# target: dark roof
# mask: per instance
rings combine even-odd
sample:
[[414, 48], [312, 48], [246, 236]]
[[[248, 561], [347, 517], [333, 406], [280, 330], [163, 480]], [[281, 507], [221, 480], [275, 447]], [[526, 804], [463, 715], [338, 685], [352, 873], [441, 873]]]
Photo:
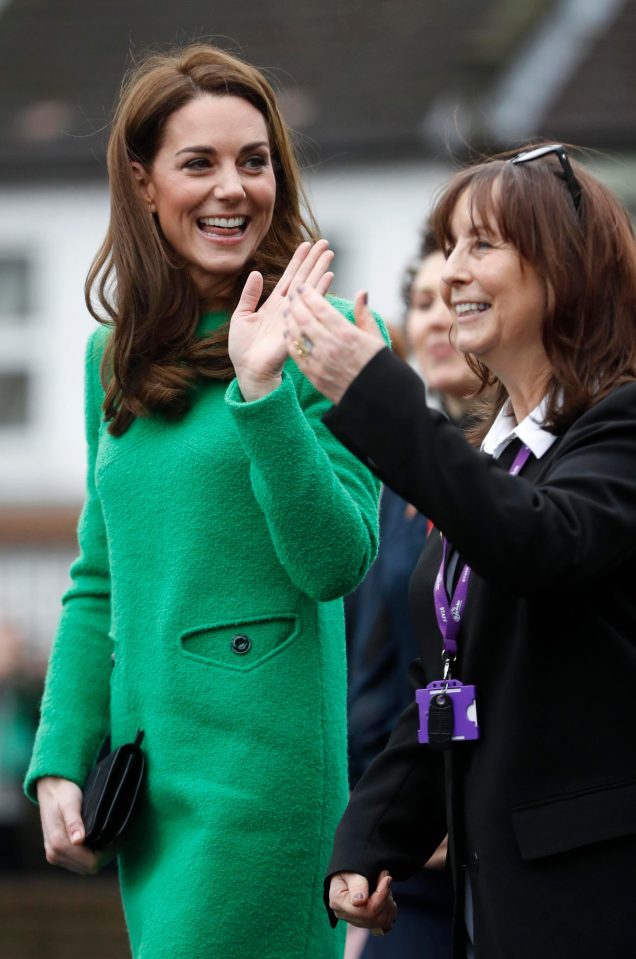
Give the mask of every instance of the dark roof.
[[[445, 144], [427, 118], [436, 109], [451, 113], [458, 102], [472, 118], [471, 137], [480, 140], [479, 111], [491, 88], [556, 0], [320, 0], [275, 0], [179, 0], [54, 0], [0, 0], [0, 179], [102, 177], [108, 121], [121, 79], [133, 53], [202, 38], [211, 39], [266, 70], [280, 91], [288, 121], [302, 133], [310, 162], [319, 163], [376, 160], [386, 158], [444, 154]], [[607, 62], [617, 83], [623, 66], [605, 52], [584, 106], [604, 120], [593, 128], [605, 145], [614, 145], [628, 126], [623, 115], [612, 125], [602, 82], [603, 64]], [[632, 120], [636, 111], [626, 88], [621, 107]], [[633, 78], [634, 66], [625, 38], [618, 34], [623, 52]], [[566, 99], [562, 110], [576, 128], [581, 112], [569, 117]], [[602, 100], [597, 110], [591, 106], [595, 92]], [[628, 0], [632, 22], [636, 0]]]
[[636, 146], [636, 2], [629, 0], [622, 7], [607, 29], [583, 59], [575, 73], [570, 76], [552, 105], [544, 124], [546, 136], [557, 136], [562, 140], [594, 147], [633, 150]]

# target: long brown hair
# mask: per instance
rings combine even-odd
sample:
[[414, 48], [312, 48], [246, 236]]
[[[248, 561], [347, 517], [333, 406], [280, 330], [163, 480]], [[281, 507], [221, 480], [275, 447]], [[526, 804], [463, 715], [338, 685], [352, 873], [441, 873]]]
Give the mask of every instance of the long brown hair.
[[131, 164], [134, 160], [149, 170], [159, 149], [169, 117], [192, 100], [205, 94], [238, 96], [256, 107], [265, 119], [276, 180], [276, 198], [271, 227], [254, 256], [236, 279], [232, 297], [235, 303], [248, 273], [257, 268], [264, 276], [263, 298], [269, 295], [298, 244], [317, 235], [317, 228], [303, 191], [294, 150], [271, 85], [258, 70], [226, 52], [209, 44], [195, 43], [173, 52], [151, 54], [125, 77], [113, 121], [107, 153], [111, 205], [110, 222], [106, 236], [86, 280], [86, 302], [94, 318], [112, 327], [101, 369], [106, 392], [104, 410], [111, 434], [123, 434], [135, 418], [156, 412], [175, 417], [189, 409], [193, 384], [203, 378], [230, 380], [234, 373], [228, 354], [228, 324], [205, 338], [195, 336], [200, 313], [199, 297], [185, 267], [162, 234], [157, 218], [149, 213], [135, 179]]
[[[555, 157], [550, 155], [519, 165], [508, 162], [512, 153], [498, 156], [456, 173], [436, 204], [431, 221], [442, 249], [452, 242], [451, 220], [458, 200], [468, 189], [472, 214], [487, 227], [495, 223], [503, 239], [515, 247], [524, 263], [530, 264], [545, 282], [547, 310], [542, 332], [543, 344], [553, 372], [547, 388], [545, 427], [559, 435], [580, 415], [619, 384], [636, 379], [636, 246], [629, 216], [614, 195], [579, 163], [570, 161], [582, 190], [581, 209], [577, 212]], [[475, 356], [467, 355], [466, 360], [481, 380], [482, 390], [492, 386], [483, 405], [480, 420], [470, 438], [480, 443], [508, 395], [503, 385]]]

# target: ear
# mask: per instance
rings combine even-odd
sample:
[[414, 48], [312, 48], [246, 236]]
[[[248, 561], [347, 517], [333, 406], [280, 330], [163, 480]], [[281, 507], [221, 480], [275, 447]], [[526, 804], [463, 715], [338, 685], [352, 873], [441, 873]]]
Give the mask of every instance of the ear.
[[156, 206], [154, 200], [154, 188], [148, 172], [144, 166], [137, 161], [131, 161], [131, 168], [134, 176], [137, 183], [143, 200], [148, 207], [150, 213], [156, 213]]

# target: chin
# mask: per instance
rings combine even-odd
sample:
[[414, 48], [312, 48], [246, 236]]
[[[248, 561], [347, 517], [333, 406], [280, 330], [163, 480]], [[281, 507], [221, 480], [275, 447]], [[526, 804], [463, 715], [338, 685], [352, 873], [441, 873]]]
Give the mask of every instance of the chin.
[[441, 393], [446, 392], [448, 385], [448, 379], [437, 376], [428, 376], [423, 374], [424, 379], [429, 390], [435, 393]]
[[457, 389], [458, 385], [465, 376], [465, 370], [462, 363], [462, 369], [459, 371], [453, 368], [453, 364], [445, 364], [437, 366], [423, 375], [430, 389], [436, 392], [443, 393], [449, 392], [454, 393]]

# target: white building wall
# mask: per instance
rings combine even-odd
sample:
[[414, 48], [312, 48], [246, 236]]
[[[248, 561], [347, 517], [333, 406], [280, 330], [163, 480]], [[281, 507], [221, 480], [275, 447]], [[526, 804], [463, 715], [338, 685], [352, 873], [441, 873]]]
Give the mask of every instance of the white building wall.
[[3, 630], [7, 628], [17, 631], [29, 660], [37, 664], [44, 661], [55, 632], [61, 606], [61, 597], [70, 585], [69, 569], [74, 556], [74, 550], [61, 548], [40, 548], [32, 546], [24, 548], [0, 548], [0, 645], [3, 639]]
[[422, 226], [429, 212], [434, 195], [449, 173], [449, 167], [420, 163], [411, 163], [391, 166], [347, 167], [331, 172], [315, 174], [307, 178], [310, 198], [321, 229], [336, 249], [334, 292], [351, 299], [359, 289], [368, 289], [371, 307], [381, 314], [387, 322], [399, 321], [402, 314], [400, 287], [403, 270], [416, 255]]
[[26, 254], [32, 266], [34, 311], [13, 325], [0, 324], [0, 369], [24, 367], [31, 377], [29, 416], [25, 428], [0, 428], [0, 503], [42, 503], [71, 502], [81, 500], [84, 468], [83, 399], [83, 352], [86, 339], [94, 324], [84, 307], [83, 282], [91, 260], [103, 236], [107, 222], [107, 198], [100, 187], [54, 188], [17, 188], [0, 190], [0, 255]]

